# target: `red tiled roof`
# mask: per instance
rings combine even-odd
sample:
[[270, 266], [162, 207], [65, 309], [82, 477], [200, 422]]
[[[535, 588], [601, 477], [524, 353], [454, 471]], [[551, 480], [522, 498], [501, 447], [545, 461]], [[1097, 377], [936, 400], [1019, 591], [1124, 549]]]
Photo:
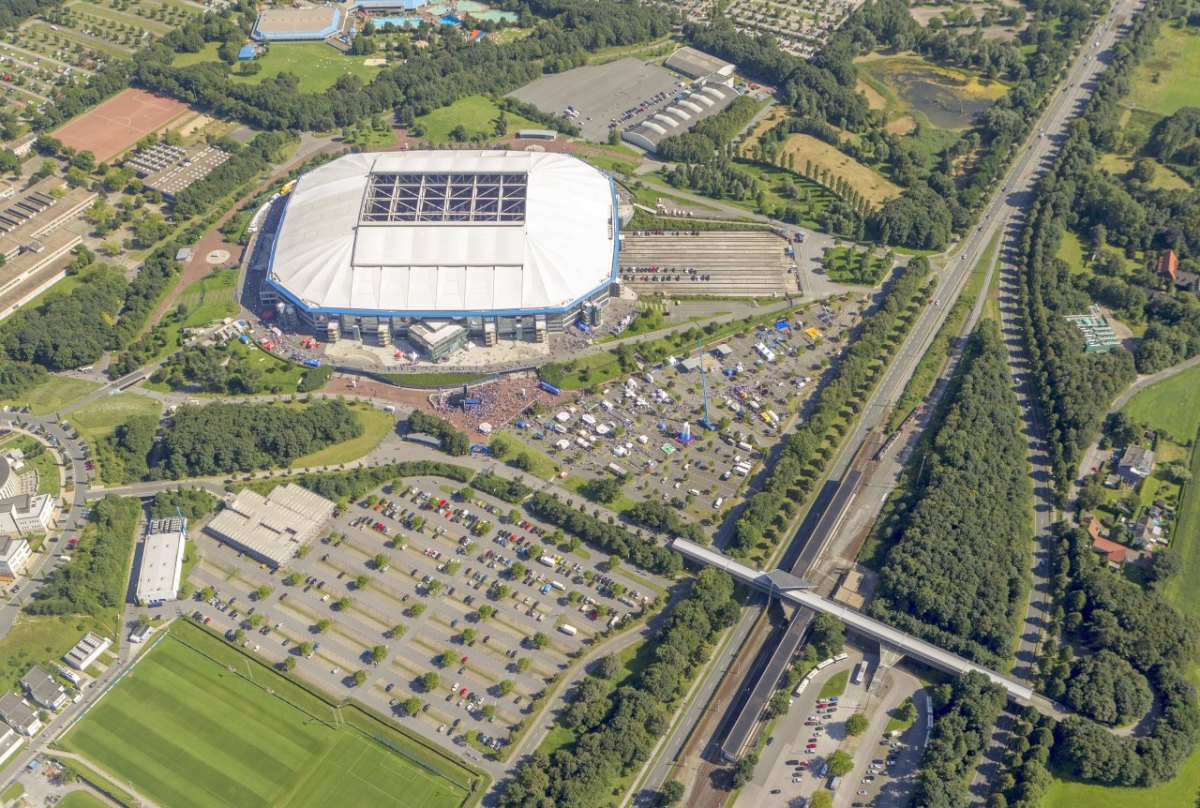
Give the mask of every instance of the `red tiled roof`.
[[1094, 516], [1090, 520], [1087, 527], [1088, 532], [1094, 540], [1098, 540], [1103, 539], [1104, 530], [1103, 525], [1099, 519]]
[[1159, 256], [1157, 264], [1157, 271], [1159, 275], [1164, 275], [1168, 276], [1173, 280], [1177, 279], [1178, 266], [1179, 262], [1176, 253], [1171, 249]]
[[1115, 563], [1122, 566], [1125, 562], [1129, 548], [1125, 546], [1107, 539], [1101, 538], [1096, 538], [1093, 542], [1092, 546], [1093, 550], [1106, 556], [1109, 562]]

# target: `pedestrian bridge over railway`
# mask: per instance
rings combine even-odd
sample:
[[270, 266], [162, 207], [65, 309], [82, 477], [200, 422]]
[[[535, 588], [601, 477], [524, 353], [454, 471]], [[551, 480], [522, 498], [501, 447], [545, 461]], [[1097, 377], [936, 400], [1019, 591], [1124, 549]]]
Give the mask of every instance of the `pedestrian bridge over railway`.
[[958, 675], [971, 671], [981, 673], [1005, 689], [1011, 699], [1021, 704], [1030, 705], [1047, 715], [1062, 719], [1068, 714], [1065, 708], [1010, 677], [995, 672], [926, 641], [912, 636], [844, 605], [818, 595], [812, 591], [813, 585], [783, 570], [761, 572], [726, 557], [720, 553], [677, 537], [672, 543], [673, 548], [693, 561], [722, 569], [738, 580], [771, 595], [817, 612], [836, 616], [850, 630], [878, 641], [882, 650], [898, 657], [907, 656], [951, 674]]

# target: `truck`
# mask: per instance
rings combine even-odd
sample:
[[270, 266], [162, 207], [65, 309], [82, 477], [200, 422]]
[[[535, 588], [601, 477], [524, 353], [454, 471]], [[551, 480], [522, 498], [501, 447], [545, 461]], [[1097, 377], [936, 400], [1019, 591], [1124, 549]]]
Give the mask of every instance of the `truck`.
[[615, 463], [609, 463], [607, 467], [610, 472], [619, 478], [625, 478], [628, 474], [627, 470]]
[[557, 565], [555, 561], [551, 556], [544, 555], [538, 558], [538, 562], [545, 566], [552, 568], [556, 567]]
[[563, 624], [557, 629], [561, 632], [570, 636], [575, 636], [577, 633], [577, 629], [573, 626], [569, 624]]

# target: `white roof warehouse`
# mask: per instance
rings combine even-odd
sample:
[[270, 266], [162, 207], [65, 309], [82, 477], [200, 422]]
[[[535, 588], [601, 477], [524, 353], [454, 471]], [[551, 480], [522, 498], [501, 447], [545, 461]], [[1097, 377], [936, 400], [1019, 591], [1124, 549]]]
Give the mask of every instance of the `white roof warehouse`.
[[244, 489], [212, 519], [205, 529], [211, 535], [272, 566], [281, 566], [291, 559], [299, 548], [308, 544], [327, 520], [331, 518], [334, 508], [333, 502], [295, 484], [288, 484], [274, 489], [265, 497], [249, 489]]

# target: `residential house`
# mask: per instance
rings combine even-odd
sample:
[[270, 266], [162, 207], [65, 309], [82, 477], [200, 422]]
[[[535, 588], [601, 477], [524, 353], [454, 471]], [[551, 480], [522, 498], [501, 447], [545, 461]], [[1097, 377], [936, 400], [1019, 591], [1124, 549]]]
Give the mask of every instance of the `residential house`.
[[1179, 262], [1178, 257], [1173, 248], [1161, 254], [1157, 260], [1156, 271], [1159, 276], [1169, 280], [1173, 283], [1177, 280], [1179, 272]]
[[1093, 540], [1092, 549], [1104, 557], [1109, 566], [1115, 569], [1119, 569], [1129, 562], [1140, 562], [1144, 554], [1139, 551], [1105, 538], [1098, 538]]
[[1153, 450], [1139, 446], [1130, 446], [1124, 452], [1118, 464], [1118, 473], [1127, 480], [1134, 483], [1146, 478], [1152, 473], [1155, 457]]
[[42, 728], [43, 724], [36, 712], [19, 696], [11, 691], [0, 696], [0, 718], [17, 732], [23, 735], [32, 736]]
[[48, 710], [57, 711], [61, 709], [69, 702], [69, 698], [64, 687], [40, 666], [34, 666], [19, 681], [32, 702]]

